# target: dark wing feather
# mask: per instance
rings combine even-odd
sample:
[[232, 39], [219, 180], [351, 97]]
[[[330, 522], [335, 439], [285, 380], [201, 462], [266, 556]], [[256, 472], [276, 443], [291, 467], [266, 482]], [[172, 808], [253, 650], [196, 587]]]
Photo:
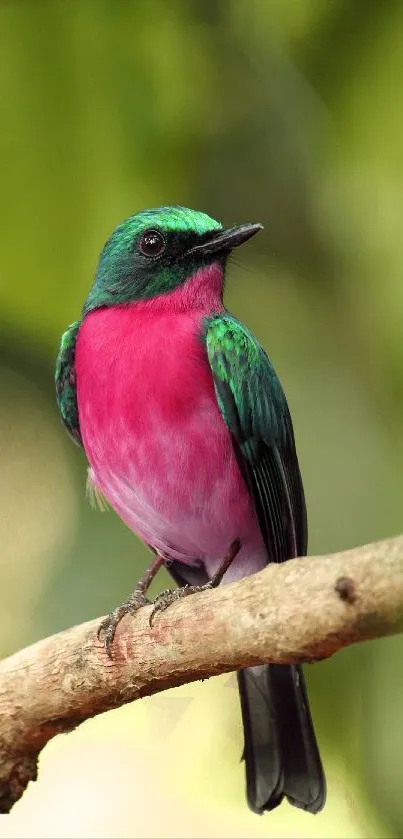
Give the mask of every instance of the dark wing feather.
[[238, 461], [254, 501], [259, 523], [270, 561], [278, 562], [307, 552], [307, 533], [305, 499], [295, 447], [292, 423], [285, 396], [273, 366], [256, 340], [244, 326], [228, 313], [207, 319], [205, 337], [207, 352], [212, 371], [218, 403], [224, 419], [232, 434]]
[[[278, 562], [307, 553], [307, 520], [303, 487], [296, 452], [291, 419], [283, 391], [271, 363], [257, 342], [244, 326], [227, 313], [207, 320], [205, 335], [206, 348], [213, 376], [218, 404], [225, 422], [231, 432], [239, 465], [253, 499], [269, 560]], [[285, 795], [292, 804], [312, 812], [317, 812], [323, 807], [326, 795], [326, 785], [312, 722], [301, 667], [281, 665], [263, 665], [238, 672], [245, 742], [244, 751], [248, 802], [253, 811], [271, 810], [279, 804]]]
[[80, 432], [77, 399], [76, 385], [75, 358], [76, 340], [81, 322], [77, 321], [70, 325], [61, 337], [61, 342], [56, 364], [55, 380], [56, 388], [56, 397], [61, 419], [70, 437], [79, 445], [83, 445]]

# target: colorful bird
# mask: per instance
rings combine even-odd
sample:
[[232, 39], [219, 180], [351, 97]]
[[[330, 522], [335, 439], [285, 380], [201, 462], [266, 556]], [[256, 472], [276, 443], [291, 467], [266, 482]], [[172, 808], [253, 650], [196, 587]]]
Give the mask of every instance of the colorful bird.
[[[56, 369], [57, 400], [63, 423], [74, 440], [83, 446], [89, 462], [89, 484], [95, 494], [106, 499], [119, 516], [154, 552], [152, 564], [127, 601], [103, 620], [99, 631], [109, 655], [119, 619], [148, 603], [145, 591], [163, 563], [180, 587], [156, 597], [152, 618], [176, 599], [218, 584], [235, 581], [262, 569], [267, 564], [307, 554], [306, 508], [291, 419], [284, 393], [270, 360], [249, 330], [223, 307], [224, 276], [229, 253], [261, 230], [261, 224], [244, 224], [227, 229], [206, 214], [181, 207], [164, 207], [136, 213], [117, 227], [105, 245], [81, 317], [63, 334]], [[325, 780], [309, 708], [302, 670], [299, 666], [263, 665], [238, 672], [245, 743], [247, 801], [254, 812], [274, 809], [285, 796], [291, 804], [316, 814], [323, 806], [326, 795]]]

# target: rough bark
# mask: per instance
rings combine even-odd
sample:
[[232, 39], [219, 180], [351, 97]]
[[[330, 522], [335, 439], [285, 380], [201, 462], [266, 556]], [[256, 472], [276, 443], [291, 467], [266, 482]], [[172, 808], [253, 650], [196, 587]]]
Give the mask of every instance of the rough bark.
[[292, 663], [313, 661], [328, 657], [348, 644], [403, 632], [403, 536], [337, 554], [293, 560], [281, 565], [271, 565], [261, 572], [234, 584], [183, 599], [156, 617], [153, 628], [148, 627], [151, 607], [144, 607], [133, 617], [125, 617], [118, 628], [113, 647], [113, 660], [108, 658], [96, 635], [100, 619], [76, 626], [41, 641], [0, 662], [0, 812], [8, 812], [22, 794], [29, 781], [36, 779], [38, 754], [48, 740], [57, 734], [71, 730], [87, 718], [153, 693], [191, 681], [265, 662]]

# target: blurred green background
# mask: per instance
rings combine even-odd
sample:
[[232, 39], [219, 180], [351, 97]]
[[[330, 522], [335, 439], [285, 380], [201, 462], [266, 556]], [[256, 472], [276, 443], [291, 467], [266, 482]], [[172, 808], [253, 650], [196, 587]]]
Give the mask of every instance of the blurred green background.
[[[148, 554], [114, 514], [93, 512], [84, 498], [86, 459], [62, 431], [55, 405], [53, 371], [61, 331], [78, 316], [92, 278], [99, 251], [115, 224], [138, 209], [172, 203], [200, 208], [228, 223], [262, 221], [266, 230], [230, 264], [227, 287], [227, 306], [249, 324], [273, 359], [290, 401], [307, 496], [311, 553], [335, 551], [402, 531], [403, 311], [403, 109], [403, 3], [399, 0], [196, 0], [4, 0], [0, 4], [0, 150], [1, 238], [0, 261], [0, 595], [2, 656], [56, 630], [107, 612], [127, 595], [148, 561]], [[327, 662], [306, 668], [314, 716], [329, 783], [328, 807], [315, 819], [286, 805], [259, 819], [245, 805], [240, 714], [233, 676], [188, 686], [107, 714], [50, 744], [42, 755], [39, 778], [7, 819], [5, 836], [396, 837], [403, 836], [403, 638], [394, 638], [348, 649]], [[153, 588], [154, 594], [168, 583], [162, 574]]]

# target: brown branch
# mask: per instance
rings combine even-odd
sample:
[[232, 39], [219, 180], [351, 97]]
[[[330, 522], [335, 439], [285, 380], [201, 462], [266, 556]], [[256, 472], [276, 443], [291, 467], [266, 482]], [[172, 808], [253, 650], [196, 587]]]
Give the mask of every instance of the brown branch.
[[234, 584], [181, 600], [156, 617], [153, 629], [147, 624], [151, 608], [145, 607], [134, 618], [126, 617], [118, 628], [113, 648], [114, 660], [109, 660], [96, 636], [99, 619], [77, 626], [39, 642], [0, 662], [0, 812], [8, 812], [22, 794], [29, 781], [36, 778], [38, 754], [48, 740], [59, 733], [71, 730], [87, 718], [153, 693], [191, 681], [265, 662], [294, 663], [322, 659], [350, 644], [403, 631], [403, 536], [337, 554], [293, 560], [281, 565], [271, 565], [261, 572]]

